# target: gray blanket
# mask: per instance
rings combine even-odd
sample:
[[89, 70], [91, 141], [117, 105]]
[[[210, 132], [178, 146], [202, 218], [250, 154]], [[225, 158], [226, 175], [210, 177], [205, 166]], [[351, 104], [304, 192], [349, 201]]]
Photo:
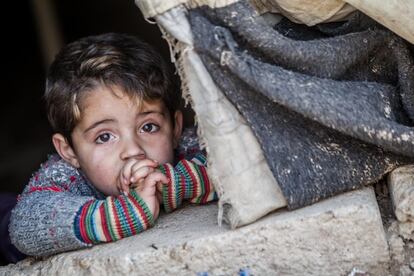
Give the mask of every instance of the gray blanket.
[[288, 207], [292, 209], [304, 206], [330, 196], [376, 182], [396, 166], [411, 163], [414, 157], [414, 131], [412, 127], [414, 119], [414, 74], [413, 57], [407, 42], [361, 14], [356, 12], [347, 22], [326, 24], [310, 28], [295, 24], [285, 19], [271, 27], [254, 10], [246, 0], [223, 8], [211, 9], [206, 7], [189, 10], [189, 16], [196, 49], [214, 80], [250, 125], [260, 143], [268, 163], [288, 202]]

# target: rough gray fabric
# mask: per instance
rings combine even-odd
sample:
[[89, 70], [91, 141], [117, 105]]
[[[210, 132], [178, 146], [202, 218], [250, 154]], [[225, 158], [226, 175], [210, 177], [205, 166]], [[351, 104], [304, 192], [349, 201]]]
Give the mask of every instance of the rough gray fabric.
[[355, 15], [350, 21], [343, 24], [319, 26], [308, 31], [295, 29], [293, 24], [279, 23], [274, 29], [266, 24], [255, 12], [246, 0], [220, 9], [201, 8], [188, 11], [196, 49], [216, 83], [249, 123], [261, 144], [269, 165], [287, 200], [289, 208], [297, 208], [330, 196], [377, 181], [396, 166], [411, 162], [414, 156], [414, 132], [411, 126], [414, 118], [414, 104], [413, 91], [414, 71], [412, 57], [405, 41], [359, 14]]

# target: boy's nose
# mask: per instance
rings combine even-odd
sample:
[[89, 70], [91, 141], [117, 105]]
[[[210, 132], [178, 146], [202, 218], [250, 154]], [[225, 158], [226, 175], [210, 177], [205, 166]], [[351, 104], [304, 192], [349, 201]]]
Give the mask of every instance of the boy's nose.
[[126, 160], [132, 158], [140, 159], [144, 159], [145, 157], [145, 153], [143, 149], [139, 144], [134, 138], [129, 138], [131, 139], [125, 139], [123, 144], [123, 148], [121, 152], [121, 156], [120, 156], [122, 160]]

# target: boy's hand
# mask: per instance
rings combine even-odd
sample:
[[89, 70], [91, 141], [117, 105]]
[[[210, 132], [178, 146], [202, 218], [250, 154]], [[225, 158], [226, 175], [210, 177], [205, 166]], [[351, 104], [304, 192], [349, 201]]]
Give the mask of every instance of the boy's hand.
[[163, 183], [168, 183], [168, 178], [164, 174], [157, 170], [156, 170], [149, 174], [143, 179], [138, 183], [136, 188], [134, 188], [139, 195], [146, 203], [148, 207], [153, 215], [154, 219], [158, 218], [159, 213], [159, 209], [160, 203], [158, 197], [157, 186]]
[[139, 160], [131, 159], [123, 167], [119, 176], [119, 180], [117, 183], [117, 188], [121, 194], [127, 194], [130, 188], [130, 186], [138, 183], [147, 177], [150, 173], [154, 172], [154, 169], [158, 166], [158, 162], [153, 160], [147, 159]]

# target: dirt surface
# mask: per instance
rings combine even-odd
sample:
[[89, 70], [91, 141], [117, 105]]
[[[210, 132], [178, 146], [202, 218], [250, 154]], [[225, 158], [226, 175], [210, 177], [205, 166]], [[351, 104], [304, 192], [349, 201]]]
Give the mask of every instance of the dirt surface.
[[414, 275], [414, 241], [402, 238], [399, 234], [398, 221], [394, 214], [393, 207], [388, 187], [385, 180], [383, 180], [374, 186], [376, 195], [380, 210], [390, 250], [391, 263], [390, 270], [391, 275], [411, 276]]

